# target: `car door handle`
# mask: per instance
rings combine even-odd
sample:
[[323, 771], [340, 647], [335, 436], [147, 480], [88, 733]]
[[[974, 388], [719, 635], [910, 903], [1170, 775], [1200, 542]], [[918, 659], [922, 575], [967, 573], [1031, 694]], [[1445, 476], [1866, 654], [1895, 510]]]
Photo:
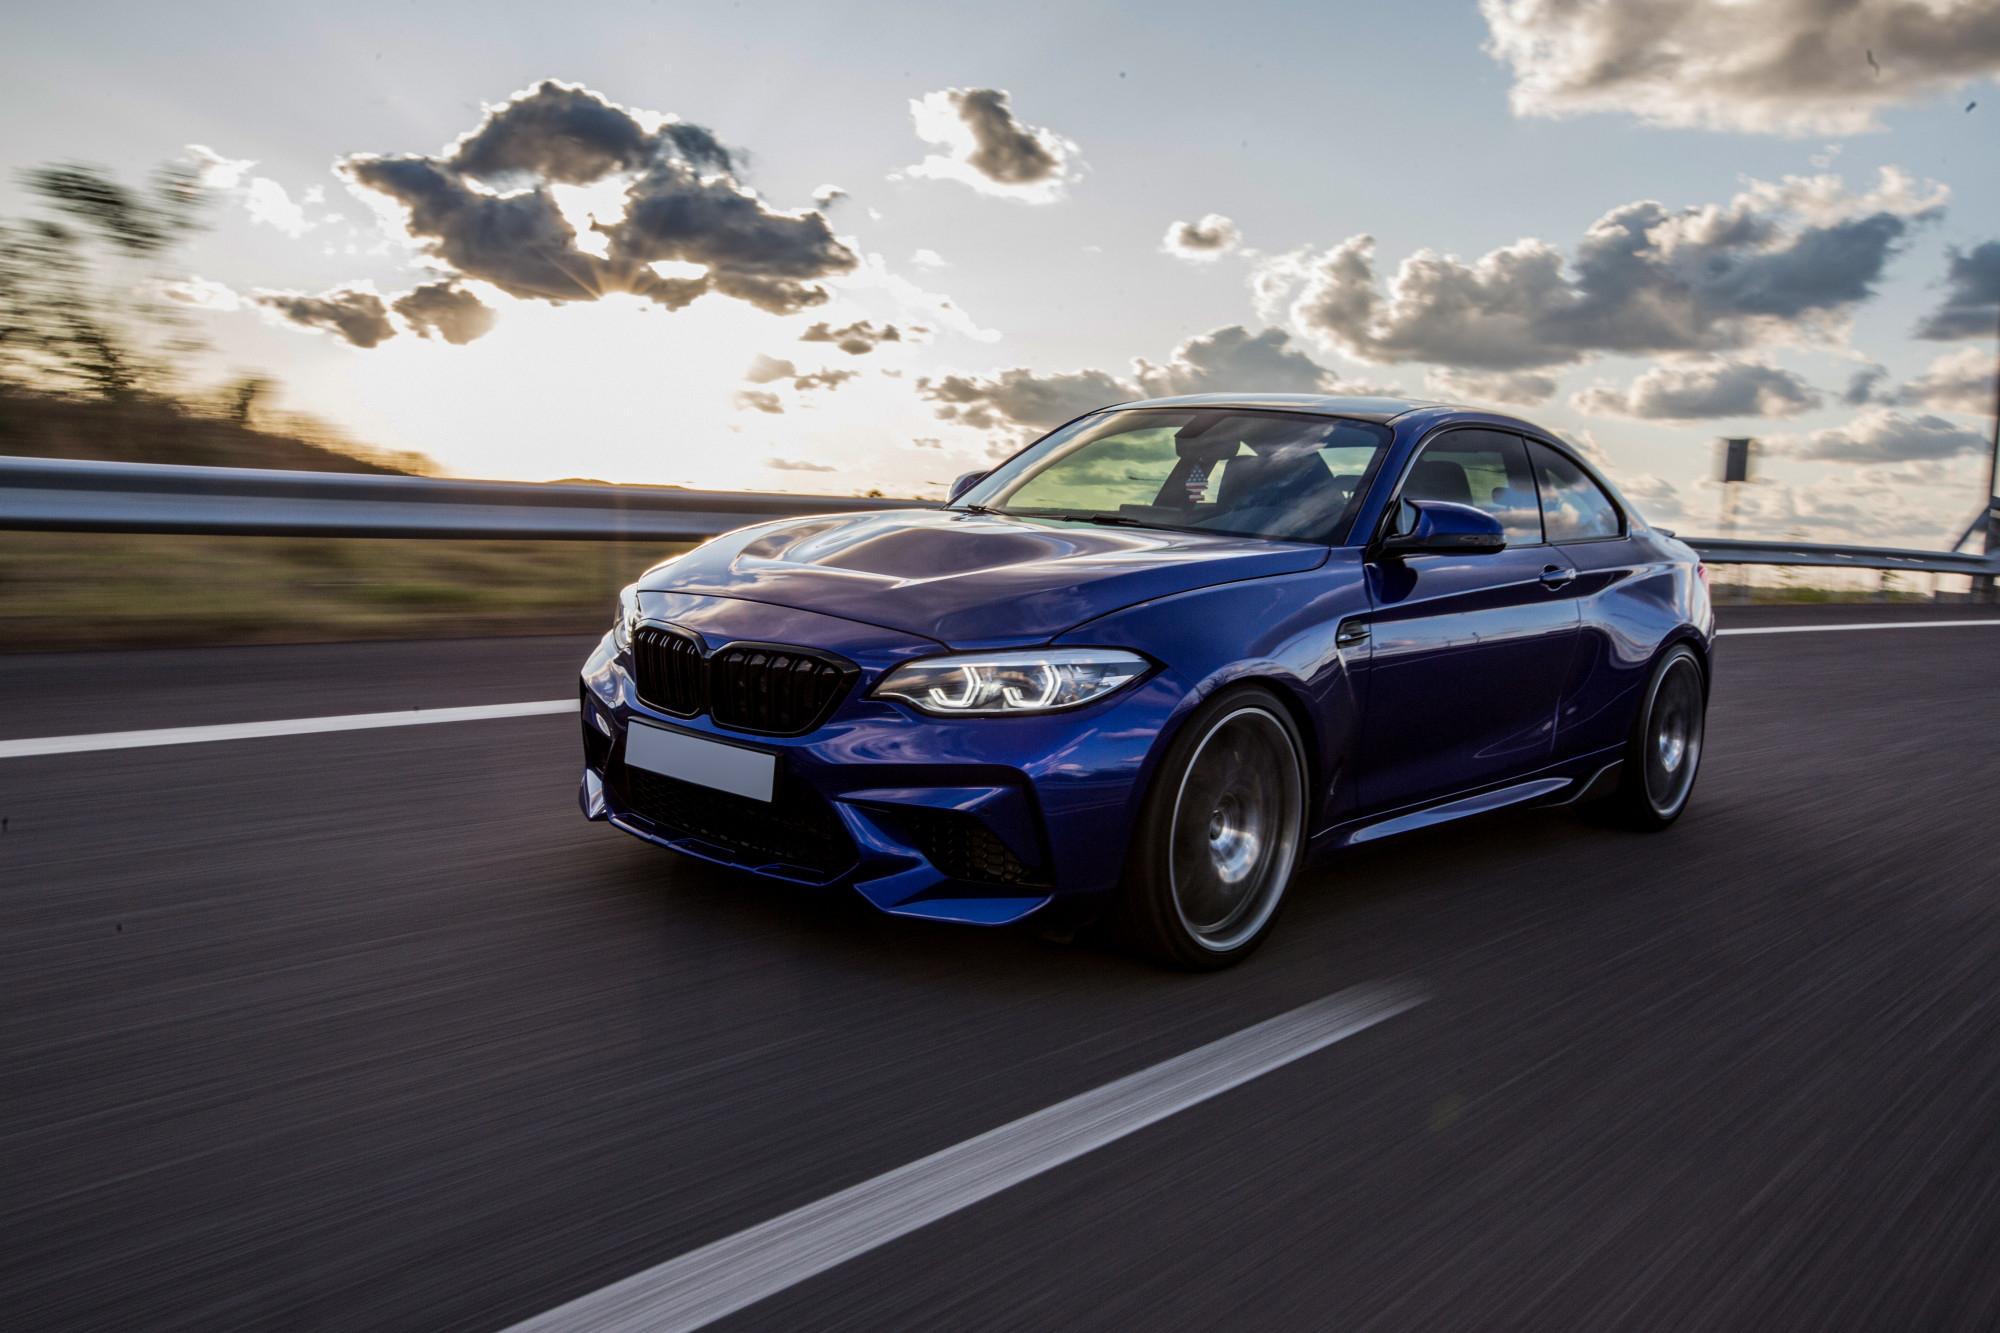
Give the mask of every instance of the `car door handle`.
[[1336, 647], [1344, 648], [1356, 646], [1367, 641], [1370, 636], [1370, 629], [1366, 623], [1358, 621], [1349, 621], [1339, 627], [1336, 637]]
[[1539, 577], [1539, 581], [1544, 588], [1551, 590], [1558, 590], [1573, 582], [1577, 576], [1576, 572], [1573, 568], [1551, 565], [1546, 567]]

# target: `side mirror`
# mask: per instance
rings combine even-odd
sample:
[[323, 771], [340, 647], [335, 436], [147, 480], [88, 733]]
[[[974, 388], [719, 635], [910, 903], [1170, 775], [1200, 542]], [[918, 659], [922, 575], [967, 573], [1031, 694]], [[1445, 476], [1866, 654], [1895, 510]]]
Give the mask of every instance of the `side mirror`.
[[948, 505], [954, 503], [988, 475], [985, 471], [963, 473], [952, 483], [946, 503]]
[[1378, 545], [1383, 554], [1399, 556], [1426, 554], [1487, 554], [1503, 550], [1507, 543], [1503, 526], [1495, 516], [1472, 506], [1447, 501], [1400, 501], [1393, 530]]

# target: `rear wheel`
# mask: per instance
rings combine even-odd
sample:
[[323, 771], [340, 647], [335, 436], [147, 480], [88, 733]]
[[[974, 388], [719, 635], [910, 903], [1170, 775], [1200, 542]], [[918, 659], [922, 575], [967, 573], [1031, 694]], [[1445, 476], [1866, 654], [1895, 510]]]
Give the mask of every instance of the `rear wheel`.
[[1605, 803], [1604, 813], [1625, 826], [1649, 832], [1666, 828], [1680, 817], [1692, 792], [1704, 743], [1706, 698], [1704, 675], [1693, 650], [1683, 645], [1670, 650], [1656, 666], [1634, 722], [1616, 792]]
[[1300, 856], [1305, 803], [1306, 767], [1299, 732], [1279, 698], [1259, 686], [1226, 691], [1200, 707], [1177, 734], [1152, 781], [1128, 855], [1115, 918], [1119, 934], [1130, 947], [1159, 962], [1195, 971], [1227, 967], [1251, 952], [1270, 930]]

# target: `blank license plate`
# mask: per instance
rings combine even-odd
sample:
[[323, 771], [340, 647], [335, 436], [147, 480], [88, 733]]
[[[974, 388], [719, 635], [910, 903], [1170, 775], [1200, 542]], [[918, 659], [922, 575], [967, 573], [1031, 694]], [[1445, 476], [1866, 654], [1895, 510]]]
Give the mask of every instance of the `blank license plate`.
[[629, 727], [626, 742], [626, 763], [655, 773], [765, 802], [772, 801], [777, 759], [776, 755], [712, 741], [701, 737], [633, 722]]

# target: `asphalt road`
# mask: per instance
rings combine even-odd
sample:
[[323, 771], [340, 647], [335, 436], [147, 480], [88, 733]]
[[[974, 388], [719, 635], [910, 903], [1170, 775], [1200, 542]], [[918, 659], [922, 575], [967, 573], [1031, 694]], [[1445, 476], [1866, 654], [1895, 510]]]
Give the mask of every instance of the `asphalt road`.
[[[1342, 988], [1386, 980], [1423, 985], [1430, 1002], [734, 1314], [719, 1329], [1984, 1329], [2000, 1325], [2000, 906], [1992, 794], [2000, 784], [2000, 627], [1737, 637], [1723, 641], [1703, 773], [1687, 817], [1664, 836], [1606, 832], [1558, 811], [1499, 817], [1359, 853], [1302, 881], [1276, 937], [1245, 967], [1207, 978], [1167, 974], [1092, 947], [881, 918], [844, 895], [767, 886], [676, 859], [575, 814], [576, 724], [557, 716], [3, 761], [0, 782], [0, 1322], [14, 1329], [496, 1330], [718, 1238]], [[0, 658], [0, 738], [564, 696], [583, 642], [534, 639]], [[1731, 613], [1726, 623], [1900, 617], [1894, 607]]]

